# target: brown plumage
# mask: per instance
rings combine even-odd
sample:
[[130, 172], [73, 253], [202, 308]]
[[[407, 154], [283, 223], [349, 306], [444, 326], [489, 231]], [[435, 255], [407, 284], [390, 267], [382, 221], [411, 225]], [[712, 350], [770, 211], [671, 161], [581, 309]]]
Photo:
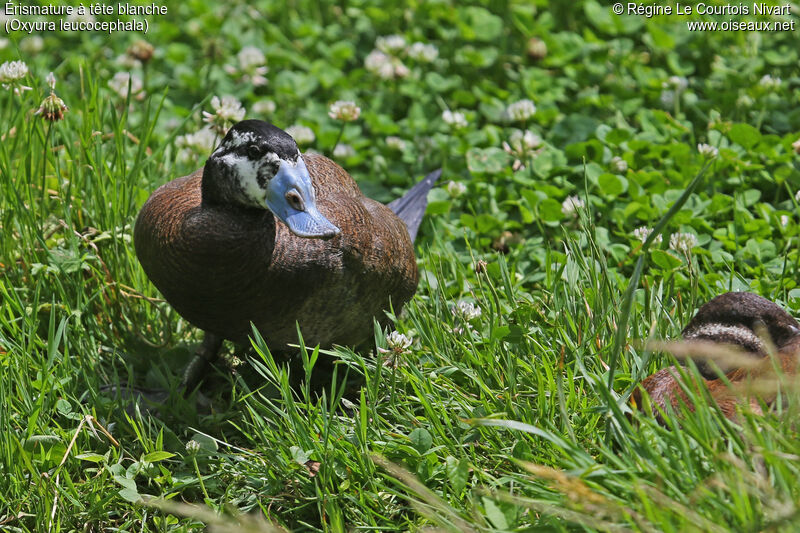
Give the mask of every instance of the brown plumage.
[[[734, 346], [752, 357], [760, 359], [755, 365], [731, 369], [726, 375], [729, 385], [721, 378], [707, 379], [716, 375], [709, 366], [700, 361], [698, 366], [705, 377], [701, 377], [695, 382], [683, 383], [690, 390], [704, 387], [726, 418], [735, 419], [737, 405], [747, 401], [754, 412], [761, 412], [759, 399], [768, 405], [775, 399], [775, 393], [755, 395], [747, 392], [747, 384], [753, 380], [775, 376], [774, 370], [775, 362], [767, 355], [770, 351], [766, 345], [764, 339], [773, 344], [776, 351], [777, 364], [784, 374], [796, 375], [800, 350], [800, 324], [776, 304], [755, 294], [739, 292], [720, 295], [703, 305], [682, 332], [687, 341], [707, 341]], [[666, 406], [670, 405], [677, 411], [680, 405], [686, 405], [690, 411], [696, 410], [681, 386], [678, 367], [672, 366], [661, 370], [645, 379], [632, 394], [632, 402], [639, 407], [644, 407], [642, 391], [647, 393], [653, 414], [663, 423], [659, 410], [666, 411]]]
[[[391, 305], [397, 314], [416, 291], [418, 275], [411, 233], [415, 233], [434, 179], [430, 177], [409, 192], [416, 200], [414, 220], [402, 220], [389, 207], [365, 197], [349, 174], [334, 162], [316, 153], [300, 156], [292, 139], [279, 129], [258, 121], [245, 121], [234, 127], [203, 169], [166, 184], [154, 192], [139, 213], [134, 234], [137, 255], [147, 275], [182, 317], [220, 341], [207, 342], [206, 351], [216, 351], [222, 338], [245, 344], [253, 322], [272, 349], [280, 350], [298, 342], [297, 323], [307, 345], [359, 345], [372, 338], [374, 318], [385, 326], [388, 322], [385, 312]], [[275, 169], [264, 170], [275, 161], [274, 153], [293, 168], [305, 163], [313, 190], [304, 197], [307, 204], [313, 204], [338, 234], [314, 238], [301, 237], [264, 206], [247, 197], [244, 205], [242, 191], [256, 183], [238, 176], [250, 172], [264, 189], [278, 179]], [[251, 144], [256, 144], [268, 137], [267, 154], [253, 155]], [[212, 360], [216, 355], [205, 353], [203, 359]], [[187, 376], [187, 384], [192, 385], [194, 380]]]
[[254, 322], [271, 347], [297, 343], [296, 320], [308, 345], [357, 345], [371, 335], [373, 316], [385, 323], [384, 312], [392, 301], [397, 312], [415, 294], [418, 278], [414, 249], [405, 225], [388, 207], [363, 196], [352, 178], [337, 164], [321, 155], [303, 155], [312, 179], [320, 212], [343, 231], [330, 240], [298, 238], [268, 210], [231, 205], [203, 205], [201, 198], [202, 169], [166, 184], [153, 193], [138, 216], [134, 237], [137, 255], [148, 276], [172, 306], [193, 325], [235, 342], [245, 342]]

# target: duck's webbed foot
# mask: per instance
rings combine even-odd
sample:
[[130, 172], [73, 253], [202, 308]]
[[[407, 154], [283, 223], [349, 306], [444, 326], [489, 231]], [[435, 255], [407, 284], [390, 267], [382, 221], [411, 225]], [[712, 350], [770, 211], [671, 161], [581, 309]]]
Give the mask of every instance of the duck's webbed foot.
[[218, 358], [222, 344], [223, 338], [209, 332], [205, 332], [203, 340], [194, 357], [186, 367], [181, 385], [185, 395], [191, 393], [205, 376], [208, 370], [209, 365]]

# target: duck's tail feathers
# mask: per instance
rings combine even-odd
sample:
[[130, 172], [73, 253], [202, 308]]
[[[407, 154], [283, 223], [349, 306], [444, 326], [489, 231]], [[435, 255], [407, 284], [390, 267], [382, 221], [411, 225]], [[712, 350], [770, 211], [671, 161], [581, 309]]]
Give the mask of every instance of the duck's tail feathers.
[[443, 169], [437, 169], [429, 174], [414, 186], [401, 197], [388, 204], [389, 208], [405, 223], [412, 241], [414, 241], [427, 206], [427, 196], [429, 192], [441, 175]]

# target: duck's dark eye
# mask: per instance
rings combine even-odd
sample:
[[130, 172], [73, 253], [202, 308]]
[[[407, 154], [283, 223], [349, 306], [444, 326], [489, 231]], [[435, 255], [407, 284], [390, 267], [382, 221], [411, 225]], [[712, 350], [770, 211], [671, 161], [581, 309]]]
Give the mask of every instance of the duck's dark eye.
[[257, 145], [251, 145], [247, 147], [247, 153], [248, 157], [254, 160], [260, 159], [264, 155], [265, 151], [263, 146]]
[[290, 206], [296, 210], [300, 211], [304, 211], [304, 204], [299, 194], [295, 191], [289, 191], [285, 196], [286, 199]]

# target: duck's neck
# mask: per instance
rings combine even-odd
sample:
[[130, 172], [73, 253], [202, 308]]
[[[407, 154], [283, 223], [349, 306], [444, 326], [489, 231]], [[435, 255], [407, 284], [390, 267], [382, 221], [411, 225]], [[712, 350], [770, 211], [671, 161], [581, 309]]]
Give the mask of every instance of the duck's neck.
[[228, 177], [219, 174], [224, 171], [214, 164], [213, 160], [209, 160], [204, 167], [201, 182], [201, 199], [204, 206], [219, 208], [240, 212], [262, 213], [266, 215], [273, 216], [271, 212], [265, 207], [259, 207], [243, 202], [240, 197], [240, 192], [235, 185], [235, 181]]
[[201, 188], [202, 201], [204, 205], [210, 205], [217, 206], [231, 203], [228, 199], [229, 193], [222, 184], [223, 180], [218, 175], [219, 170], [213, 159], [209, 159], [203, 169]]

